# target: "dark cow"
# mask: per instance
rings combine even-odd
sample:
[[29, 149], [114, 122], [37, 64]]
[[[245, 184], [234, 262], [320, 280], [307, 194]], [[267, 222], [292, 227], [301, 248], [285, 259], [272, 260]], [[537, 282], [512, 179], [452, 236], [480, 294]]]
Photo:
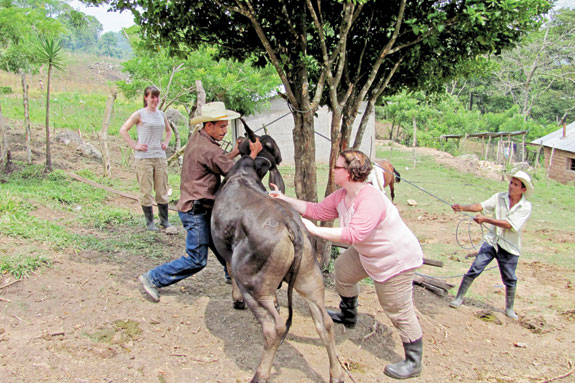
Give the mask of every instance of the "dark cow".
[[[277, 183], [281, 178], [274, 162], [281, 157], [275, 141], [269, 136], [261, 136], [263, 150], [255, 160], [244, 154], [227, 175], [217, 194], [213, 208], [211, 225], [214, 244], [227, 263], [227, 268], [232, 277], [234, 307], [238, 308], [244, 301], [261, 324], [265, 341], [263, 355], [251, 383], [267, 381], [270, 377], [273, 358], [279, 346], [289, 331], [293, 315], [292, 302], [294, 288], [307, 302], [318, 333], [327, 350], [330, 364], [330, 383], [343, 382], [343, 372], [337, 360], [332, 321], [325, 308], [323, 279], [307, 232], [298, 213], [285, 202], [269, 197], [261, 181], [265, 173], [262, 169], [266, 167], [271, 170], [270, 177]], [[276, 290], [283, 280], [288, 284], [288, 320], [284, 323], [274, 303]], [[245, 126], [249, 136], [253, 137], [253, 133]]]

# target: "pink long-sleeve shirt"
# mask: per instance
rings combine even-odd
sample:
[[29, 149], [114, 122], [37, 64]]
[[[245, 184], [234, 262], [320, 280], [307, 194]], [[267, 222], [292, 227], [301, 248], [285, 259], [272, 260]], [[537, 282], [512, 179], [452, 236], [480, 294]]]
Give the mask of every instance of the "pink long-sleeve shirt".
[[360, 260], [367, 274], [375, 281], [382, 282], [404, 271], [422, 266], [423, 260], [423, 253], [419, 242], [415, 236], [402, 220], [397, 209], [385, 194], [367, 184], [361, 188], [349, 207], [345, 205], [346, 189], [339, 189], [327, 197], [320, 203], [306, 203], [305, 217], [320, 221], [332, 220], [339, 217], [342, 228], [342, 241], [351, 245], [360, 253]]

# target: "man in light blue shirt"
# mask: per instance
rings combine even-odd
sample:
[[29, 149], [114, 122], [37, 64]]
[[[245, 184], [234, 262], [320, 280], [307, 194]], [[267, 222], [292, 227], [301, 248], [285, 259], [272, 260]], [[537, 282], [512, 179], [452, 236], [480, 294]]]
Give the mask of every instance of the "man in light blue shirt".
[[495, 258], [498, 263], [502, 280], [506, 288], [506, 305], [505, 314], [512, 319], [518, 319], [513, 307], [516, 290], [517, 280], [515, 273], [520, 255], [521, 241], [521, 230], [530, 216], [532, 208], [531, 204], [526, 198], [534, 188], [528, 174], [522, 171], [517, 171], [509, 176], [508, 191], [494, 194], [491, 198], [481, 203], [467, 205], [453, 204], [452, 209], [457, 212], [465, 211], [470, 212], [483, 212], [487, 214], [494, 214], [494, 219], [480, 214], [473, 219], [479, 224], [488, 224], [490, 227], [478, 254], [470, 268], [463, 278], [455, 299], [450, 303], [451, 307], [458, 308], [463, 302], [463, 298], [475, 278], [479, 276], [490, 262]]

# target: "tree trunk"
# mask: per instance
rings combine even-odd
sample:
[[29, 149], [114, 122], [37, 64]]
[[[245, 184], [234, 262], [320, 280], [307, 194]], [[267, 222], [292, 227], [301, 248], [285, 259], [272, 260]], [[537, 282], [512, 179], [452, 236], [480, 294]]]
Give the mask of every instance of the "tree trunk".
[[417, 135], [416, 137], [417, 129], [416, 119], [414, 116], [412, 120], [413, 126], [413, 145], [412, 143], [413, 149], [413, 168], [416, 168], [416, 151]]
[[52, 171], [52, 164], [50, 142], [50, 128], [49, 124], [50, 104], [50, 88], [52, 67], [50, 64], [48, 67], [47, 82], [46, 91], [47, 89], [46, 98], [46, 118], [45, 122], [46, 136], [46, 153], [45, 172], [48, 173]]
[[1, 105], [0, 106], [0, 170], [4, 170], [5, 167], [8, 161], [8, 144], [6, 132], [4, 126]]
[[364, 133], [372, 113], [375, 108], [375, 104], [376, 100], [371, 97], [368, 102], [365, 110], [362, 116], [355, 138], [353, 146], [355, 148], [359, 148], [361, 145], [363, 139]]
[[[193, 109], [192, 112], [189, 116], [190, 120], [192, 118], [199, 113], [201, 113], [201, 110], [202, 106], [206, 103], [206, 94], [202, 84], [201, 80], [196, 80], [196, 103], [195, 114]], [[191, 137], [193, 133], [194, 131], [195, 133], [194, 126], [189, 125], [189, 127], [188, 142]]]
[[105, 113], [101, 131], [100, 136], [100, 144], [102, 153], [103, 175], [104, 178], [111, 176], [111, 164], [107, 138], [108, 138], [108, 131], [111, 118], [113, 111], [113, 105], [117, 95], [117, 93], [114, 89], [110, 95], [107, 100]]
[[338, 106], [334, 112], [332, 109], [331, 132], [331, 140], [329, 162], [328, 176], [328, 180], [324, 196], [328, 197], [327, 196], [332, 193], [337, 189], [333, 180], [333, 168], [340, 152], [348, 147], [348, 141], [340, 134], [342, 115], [341, 110]]
[[174, 135], [175, 139], [175, 148], [176, 152], [180, 150], [181, 148], [181, 139], [177, 127], [172, 121], [168, 121], [169, 123], [169, 125]]
[[25, 134], [27, 159], [27, 163], [30, 164], [32, 163], [31, 138], [31, 130], [29, 108], [29, 97], [28, 93], [29, 85], [27, 84], [26, 73], [23, 71], [20, 72], [23, 91], [23, 101], [24, 113], [25, 121], [24, 119], [25, 130]]
[[294, 145], [295, 174], [294, 185], [297, 198], [312, 202], [317, 202], [317, 181], [315, 165], [315, 154], [314, 117], [315, 109], [306, 113], [294, 113], [294, 127], [293, 131]]

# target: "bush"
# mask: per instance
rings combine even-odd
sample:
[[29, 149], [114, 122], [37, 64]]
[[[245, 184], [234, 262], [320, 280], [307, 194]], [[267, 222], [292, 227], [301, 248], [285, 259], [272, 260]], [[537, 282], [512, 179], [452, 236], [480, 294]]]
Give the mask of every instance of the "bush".
[[12, 94], [13, 92], [12, 88], [7, 86], [0, 86], [0, 94]]

